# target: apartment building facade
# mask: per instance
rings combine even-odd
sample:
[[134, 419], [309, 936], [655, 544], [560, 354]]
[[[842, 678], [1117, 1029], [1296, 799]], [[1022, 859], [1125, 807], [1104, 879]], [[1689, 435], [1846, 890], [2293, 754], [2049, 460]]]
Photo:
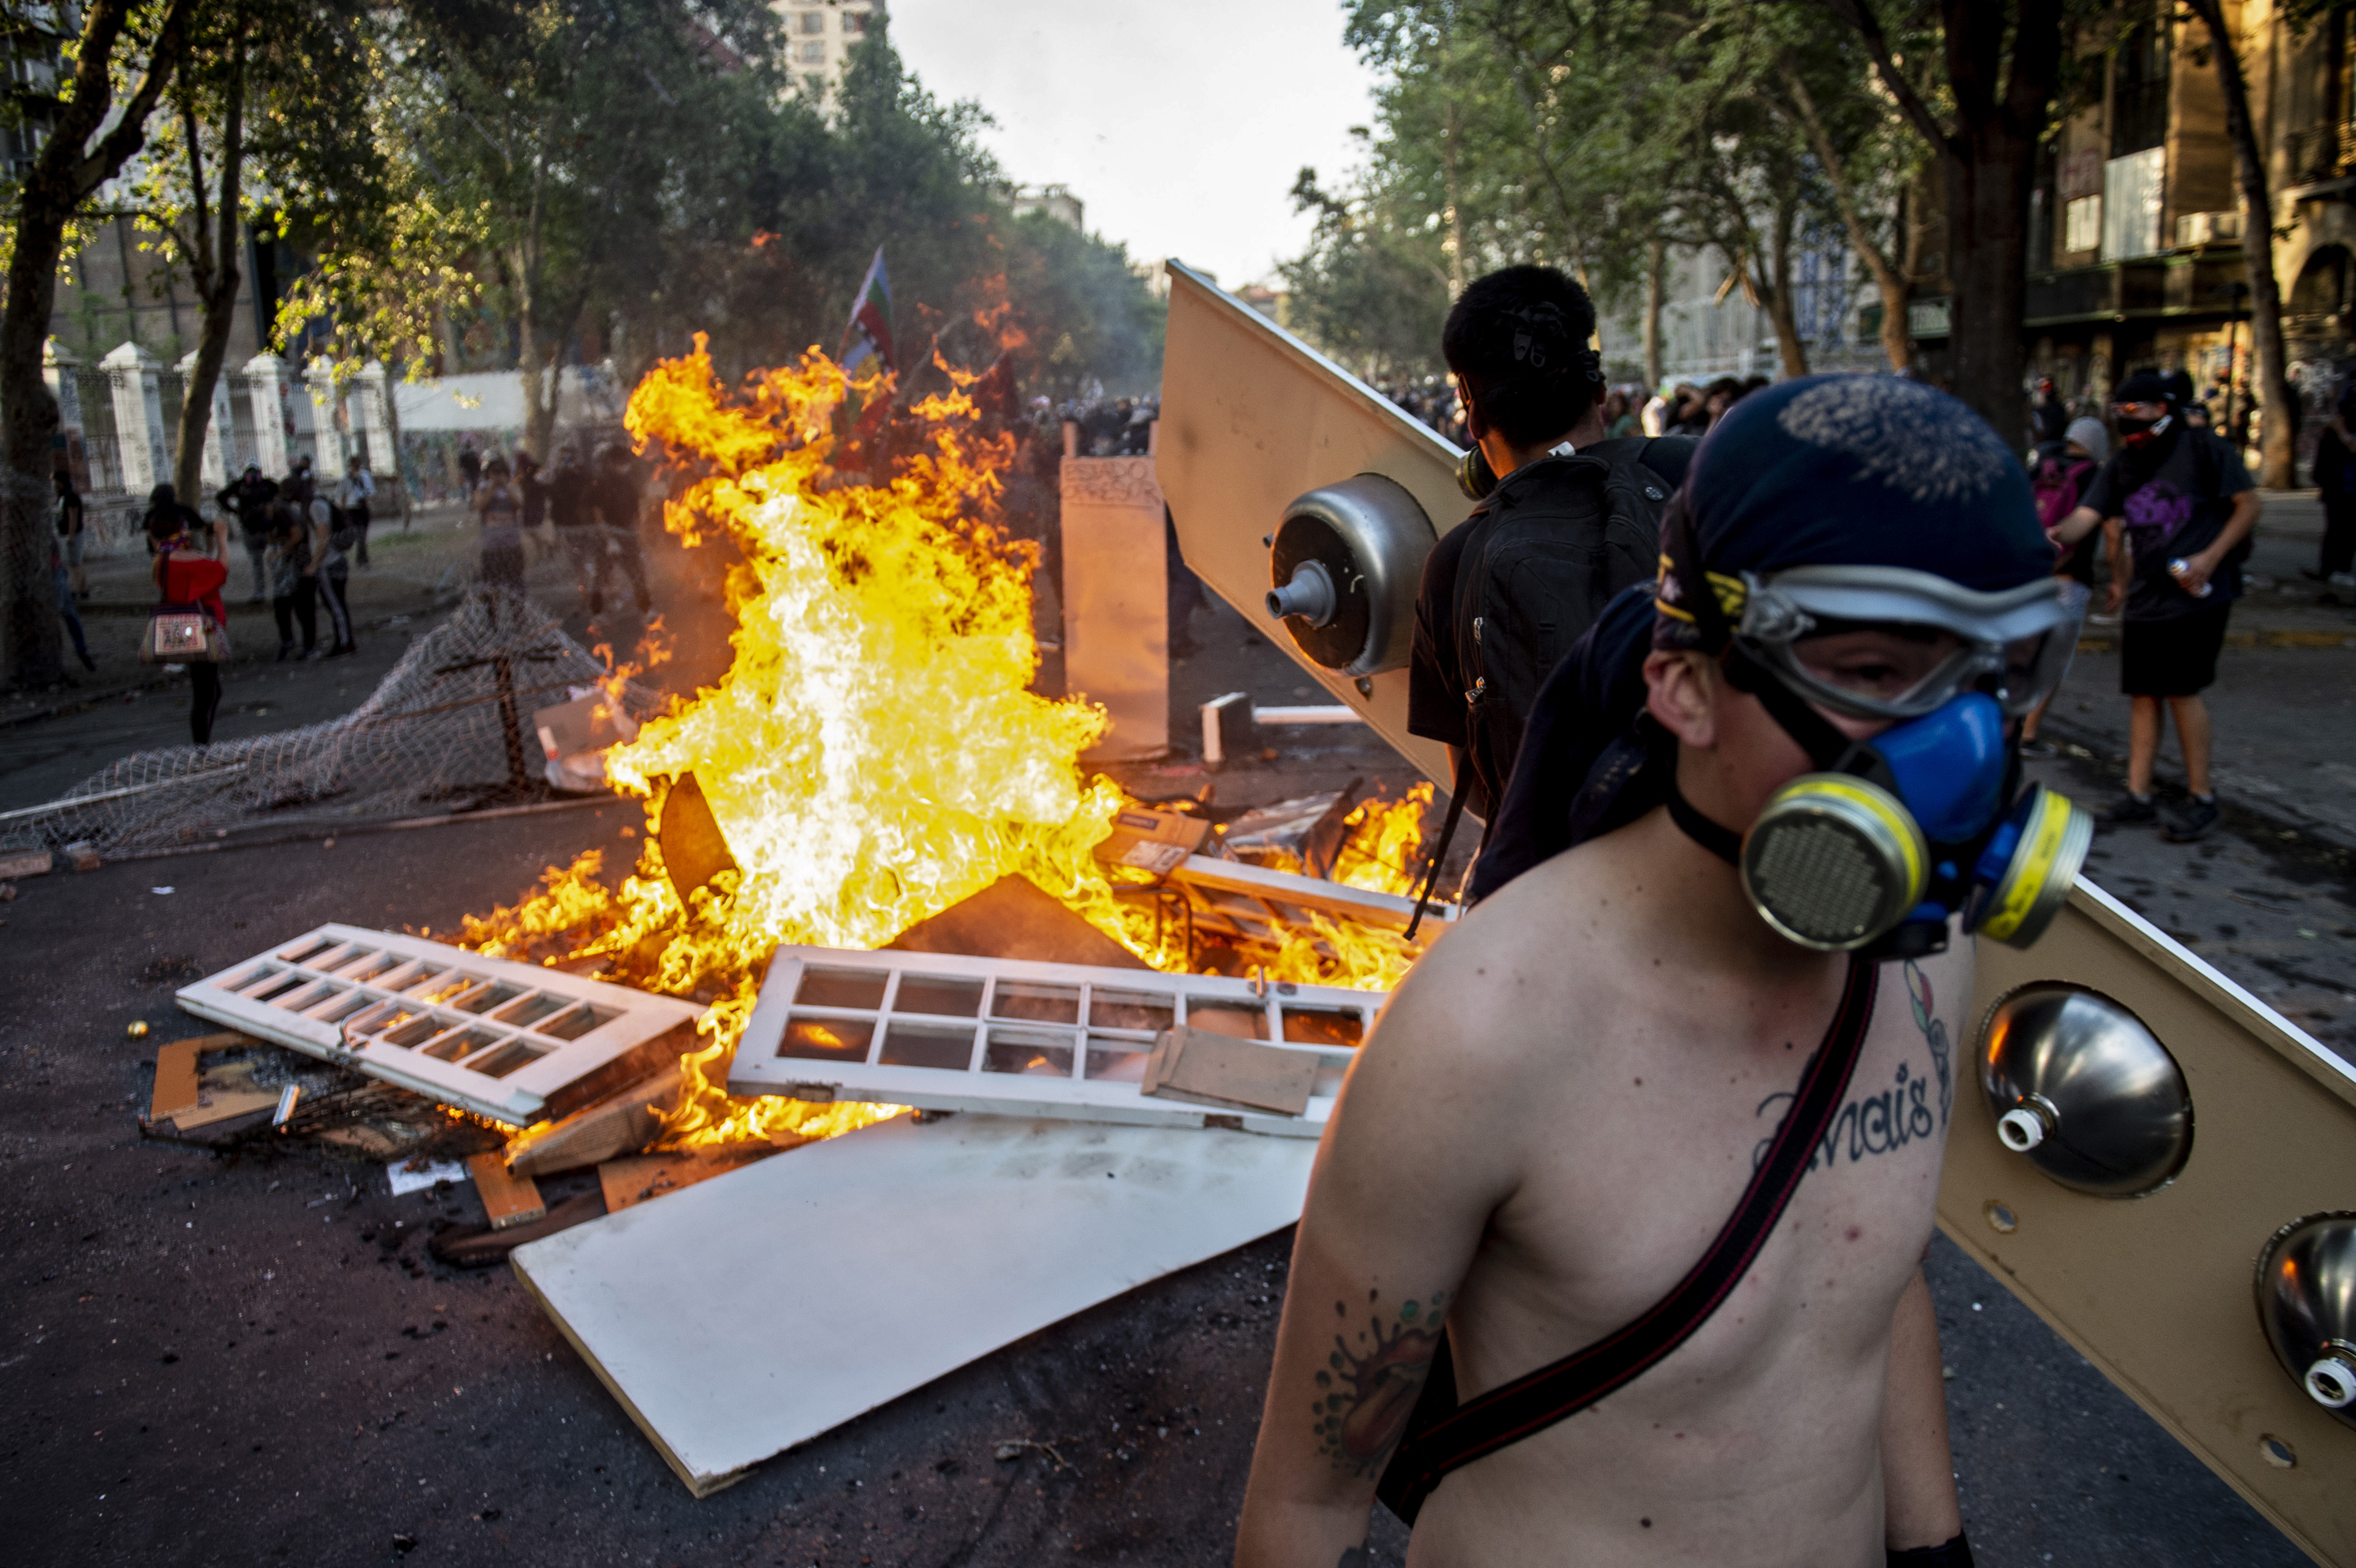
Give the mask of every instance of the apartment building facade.
[[785, 23], [787, 57], [796, 95], [822, 102], [841, 83], [850, 51], [886, 13], [886, 0], [772, 0], [772, 6]]

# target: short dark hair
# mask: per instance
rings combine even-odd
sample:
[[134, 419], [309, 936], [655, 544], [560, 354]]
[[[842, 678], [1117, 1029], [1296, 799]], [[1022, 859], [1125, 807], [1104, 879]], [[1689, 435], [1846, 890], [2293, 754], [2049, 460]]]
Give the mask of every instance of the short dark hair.
[[1605, 385], [1599, 357], [1588, 346], [1596, 329], [1596, 311], [1585, 288], [1555, 268], [1522, 264], [1489, 273], [1468, 285], [1450, 312], [1441, 336], [1443, 356], [1487, 425], [1518, 446], [1558, 437], [1575, 424], [1601, 397]]

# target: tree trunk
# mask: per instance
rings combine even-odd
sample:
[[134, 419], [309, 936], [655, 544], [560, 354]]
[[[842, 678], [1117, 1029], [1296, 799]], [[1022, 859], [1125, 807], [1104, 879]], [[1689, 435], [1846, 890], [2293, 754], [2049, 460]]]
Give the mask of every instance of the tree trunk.
[[2272, 260], [2272, 207], [2267, 173], [2250, 112], [2246, 80], [2217, 0], [2186, 0], [2207, 28], [2227, 112], [2229, 135], [2233, 148], [2244, 223], [2244, 251], [2251, 297], [2251, 329], [2263, 419], [2259, 484], [2267, 488], [2286, 489], [2295, 486], [2295, 449], [2298, 408], [2288, 379], [2281, 322], [2281, 298]]
[[44, 379], [42, 366], [65, 228], [100, 184], [114, 176], [143, 143], [145, 122], [180, 59], [193, 0], [172, 0], [150, 49], [145, 75], [109, 130], [91, 145], [113, 106], [109, 75], [128, 16], [127, 0], [94, 0], [84, 14], [70, 95], [63, 98], [52, 133], [21, 179], [5, 305], [0, 309], [0, 667], [16, 687], [52, 686], [61, 675], [60, 625], [50, 568], [53, 446], [59, 411]]
[[1871, 0], [1826, 0], [1864, 37], [1882, 85], [1928, 144], [1938, 151], [1945, 187], [1947, 222], [1945, 273], [1951, 286], [1950, 378], [1954, 394], [1977, 411], [2011, 444], [2025, 434], [2025, 350], [2020, 339], [2025, 313], [2028, 218], [2038, 147], [2061, 73], [2062, 7], [2047, 0], [1940, 0], [1945, 72], [1954, 111], [1950, 129], [1898, 65]]
[[1643, 325], [1643, 352], [1647, 389], [1655, 393], [1661, 390], [1663, 379], [1662, 326], [1664, 284], [1666, 261], [1665, 242], [1656, 238], [1649, 241]]
[[[198, 356], [189, 376], [179, 417], [178, 448], [174, 477], [175, 492], [183, 504], [194, 506], [202, 488], [201, 469], [204, 442], [235, 315], [240, 278], [241, 165], [245, 41], [241, 31], [234, 42], [231, 67], [226, 88], [216, 234], [205, 233], [201, 166], [196, 156], [195, 125], [191, 122], [191, 171], [198, 197], [198, 246], [214, 250], [204, 269], [192, 269], [199, 286], [202, 315]], [[219, 432], [225, 468], [231, 465], [229, 429]]]
[[1786, 379], [1810, 374], [1805, 345], [1797, 328], [1795, 304], [1792, 292], [1790, 245], [1794, 219], [1793, 208], [1786, 202], [1778, 210], [1771, 238], [1772, 278], [1758, 278], [1754, 284], [1777, 337], [1781, 372]]
[[[1893, 371], [1911, 372], [1916, 363], [1906, 314], [1911, 290], [1911, 266], [1902, 272], [1875, 239], [1862, 214], [1844, 161], [1832, 142], [1803, 79], [1787, 62], [1778, 68], [1792, 99], [1794, 112], [1830, 187], [1853, 250], [1871, 274], [1883, 305], [1879, 338]], [[1901, 192], [1899, 219], [1902, 232], [1905, 222], [1904, 194]]]

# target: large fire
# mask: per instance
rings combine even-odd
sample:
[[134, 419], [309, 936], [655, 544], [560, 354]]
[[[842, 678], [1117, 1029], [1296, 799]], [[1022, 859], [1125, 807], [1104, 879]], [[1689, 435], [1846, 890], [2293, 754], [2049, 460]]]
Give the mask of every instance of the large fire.
[[[958, 389], [913, 406], [921, 447], [878, 484], [834, 469], [836, 410], [859, 392], [822, 354], [754, 376], [736, 397], [721, 386], [700, 338], [694, 354], [659, 365], [635, 391], [625, 417], [635, 439], [700, 478], [666, 509], [666, 526], [691, 546], [724, 533], [743, 554], [725, 588], [735, 625], [731, 669], [607, 755], [608, 777], [648, 801], [646, 847], [631, 873], [608, 889], [596, 850], [553, 869], [523, 903], [467, 921], [458, 941], [484, 952], [583, 967], [647, 988], [712, 1000], [666, 1142], [698, 1144], [786, 1135], [829, 1136], [894, 1113], [894, 1106], [729, 1099], [721, 1082], [772, 951], [782, 943], [873, 948], [1010, 874], [1025, 877], [1158, 969], [1185, 969], [1193, 955], [1149, 901], [1123, 898], [1092, 851], [1129, 797], [1108, 778], [1084, 778], [1078, 758], [1107, 725], [1101, 709], [1029, 691], [1037, 662], [1030, 581], [1038, 549], [1004, 527], [1000, 476], [1014, 455], [1011, 437], [983, 435], [976, 405]], [[1318, 920], [1268, 966], [1271, 977], [1387, 989], [1413, 957], [1397, 935]], [[668, 779], [693, 773], [741, 870], [722, 873], [683, 906], [664, 869], [656, 826]], [[1352, 885], [1409, 893], [1428, 785], [1405, 801], [1360, 805], [1335, 873]]]

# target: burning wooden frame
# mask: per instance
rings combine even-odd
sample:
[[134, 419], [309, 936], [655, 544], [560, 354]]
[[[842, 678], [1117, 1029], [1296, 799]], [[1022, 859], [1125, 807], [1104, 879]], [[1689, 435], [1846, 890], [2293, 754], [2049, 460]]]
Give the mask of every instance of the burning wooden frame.
[[[1204, 976], [941, 955], [788, 946], [777, 950], [728, 1073], [728, 1092], [738, 1096], [781, 1095], [808, 1101], [860, 1100], [937, 1109], [1169, 1126], [1217, 1126], [1314, 1139], [1330, 1114], [1345, 1068], [1387, 997], [1372, 992]], [[1306, 1106], [1298, 1116], [1237, 1105], [1229, 1112], [1148, 1093], [1146, 1082], [1158, 1035], [1183, 1028], [1226, 1035], [1314, 1060], [1318, 1066]]]
[[701, 1007], [510, 960], [490, 958], [420, 937], [328, 923], [181, 989], [176, 998], [190, 1013], [337, 1063], [516, 1128], [564, 1115], [666, 1066], [692, 1046]]

